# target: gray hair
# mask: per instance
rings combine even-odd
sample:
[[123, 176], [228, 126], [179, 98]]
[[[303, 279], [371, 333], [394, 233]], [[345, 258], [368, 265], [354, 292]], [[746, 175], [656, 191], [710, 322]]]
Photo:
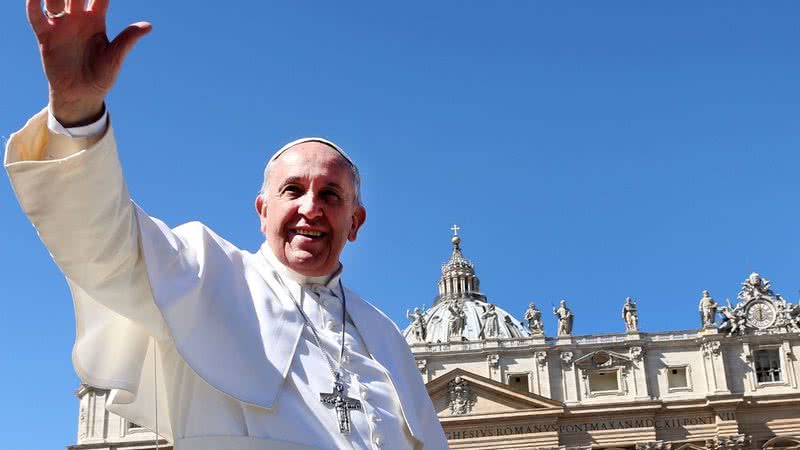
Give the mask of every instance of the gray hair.
[[352, 159], [336, 144], [326, 139], [315, 137], [306, 137], [291, 142], [285, 145], [275, 152], [268, 162], [264, 170], [262, 186], [259, 193], [264, 201], [266, 201], [268, 188], [269, 174], [274, 162], [284, 153], [294, 146], [308, 142], [317, 142], [325, 144], [337, 152], [348, 166], [350, 168], [355, 195], [355, 202], [357, 206], [363, 206], [362, 202], [360, 189], [361, 185], [361, 178], [358, 168]]

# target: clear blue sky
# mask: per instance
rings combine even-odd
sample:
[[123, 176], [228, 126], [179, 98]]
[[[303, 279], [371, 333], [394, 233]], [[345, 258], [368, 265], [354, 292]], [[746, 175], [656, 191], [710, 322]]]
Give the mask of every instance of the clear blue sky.
[[[759, 271], [792, 303], [800, 290], [798, 179], [800, 136], [800, 5], [796, 2], [432, 2], [214, 2], [112, 1], [110, 14], [112, 33], [140, 18], [152, 21], [155, 29], [133, 52], [109, 101], [130, 189], [138, 204], [173, 225], [199, 219], [242, 248], [256, 249], [261, 241], [252, 203], [266, 158], [283, 143], [303, 135], [324, 135], [338, 142], [361, 164], [368, 218], [358, 242], [345, 251], [346, 281], [405, 327], [405, 308], [432, 303], [440, 267], [449, 255], [452, 223], [461, 225], [464, 253], [476, 262], [483, 289], [491, 301], [520, 316], [529, 300], [546, 307], [564, 297], [575, 312], [577, 334], [621, 332], [620, 307], [626, 295], [637, 298], [644, 331], [696, 328], [698, 324], [697, 302], [704, 288], [720, 301], [733, 296], [750, 271]], [[0, 385], [4, 386], [1, 447], [28, 450], [60, 449], [75, 441], [78, 407], [73, 392], [79, 383], [71, 368], [70, 353], [75, 331], [67, 285], [18, 207], [8, 182], [0, 184], [2, 247], [0, 266], [3, 306], [0, 316]], [[1, 15], [0, 134], [6, 137], [46, 103], [46, 84], [21, 0], [6, 1]], [[546, 330], [552, 335], [556, 321], [547, 313]]]

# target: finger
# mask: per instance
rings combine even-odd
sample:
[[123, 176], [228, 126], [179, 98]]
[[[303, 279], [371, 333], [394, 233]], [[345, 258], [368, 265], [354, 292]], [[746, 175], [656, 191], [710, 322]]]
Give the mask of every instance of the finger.
[[87, 11], [87, 0], [68, 0], [68, 8], [70, 13]]
[[66, 4], [65, 0], [45, 0], [45, 8], [52, 14], [57, 14], [61, 12], [66, 10]]
[[27, 13], [28, 19], [35, 33], [39, 35], [48, 29], [49, 24], [41, 8], [41, 4], [40, 0], [27, 0]]
[[110, 44], [113, 57], [117, 64], [121, 64], [124, 59], [140, 38], [149, 33], [152, 29], [152, 25], [147, 22], [137, 22], [126, 27]]
[[92, 0], [90, 3], [88, 10], [89, 10], [103, 17], [105, 16], [108, 9], [109, 4], [109, 0]]

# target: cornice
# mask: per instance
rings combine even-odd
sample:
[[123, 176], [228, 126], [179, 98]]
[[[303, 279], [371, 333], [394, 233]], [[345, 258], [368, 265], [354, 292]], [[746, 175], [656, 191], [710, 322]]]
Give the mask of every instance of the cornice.
[[751, 334], [745, 336], [705, 335], [701, 334], [701, 330], [672, 332], [660, 334], [640, 333], [638, 339], [625, 339], [627, 334], [615, 334], [572, 336], [567, 339], [545, 338], [538, 337], [530, 338], [496, 339], [481, 341], [470, 341], [416, 344], [409, 347], [417, 357], [473, 355], [501, 351], [505, 354], [521, 354], [542, 351], [572, 351], [579, 350], [585, 352], [601, 350], [611, 350], [638, 346], [648, 349], [687, 347], [699, 347], [704, 343], [713, 341], [725, 345], [745, 343], [776, 343], [788, 341], [800, 344], [800, 333]]
[[[67, 450], [83, 450], [106, 449], [114, 449], [114, 450], [126, 448], [153, 449], [156, 441], [150, 440], [145, 441], [141, 441], [113, 442], [115, 443], [103, 442], [82, 444], [67, 446]], [[168, 441], [164, 439], [159, 439], [158, 444], [162, 450], [173, 450], [173, 448]]]

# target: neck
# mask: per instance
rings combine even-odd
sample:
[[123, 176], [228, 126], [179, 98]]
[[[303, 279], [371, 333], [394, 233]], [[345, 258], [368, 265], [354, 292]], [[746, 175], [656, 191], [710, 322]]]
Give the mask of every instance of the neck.
[[337, 277], [341, 272], [342, 266], [328, 274], [320, 276], [309, 276], [301, 274], [297, 272], [285, 265], [276, 257], [267, 243], [265, 241], [260, 250], [264, 255], [270, 264], [284, 277], [292, 280], [301, 285], [312, 285], [310, 284], [326, 285]]

